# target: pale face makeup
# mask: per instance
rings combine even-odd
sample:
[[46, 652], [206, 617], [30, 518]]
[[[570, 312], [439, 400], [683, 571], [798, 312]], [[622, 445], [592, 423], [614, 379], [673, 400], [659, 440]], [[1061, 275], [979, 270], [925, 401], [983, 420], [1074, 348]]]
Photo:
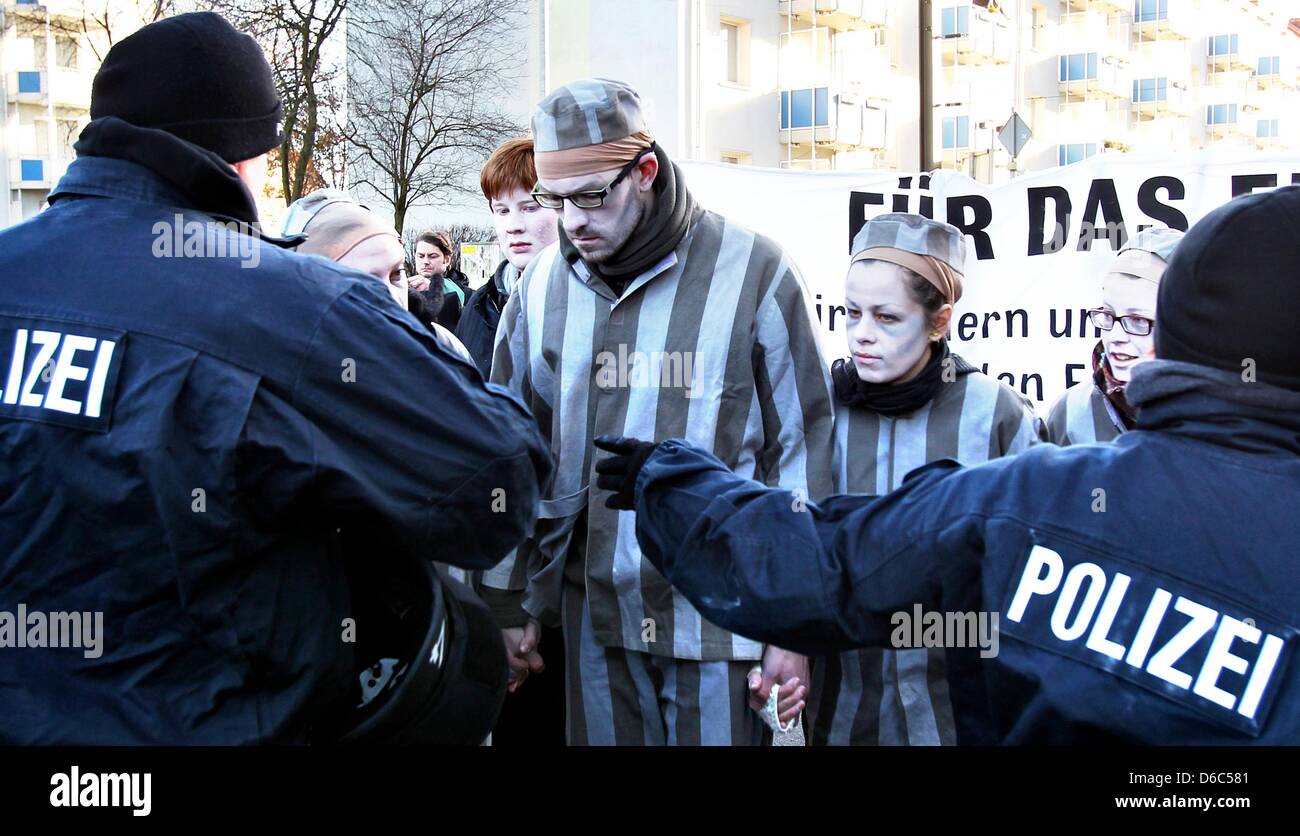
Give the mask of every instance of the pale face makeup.
[[[1119, 317], [1129, 315], [1135, 315], [1155, 320], [1158, 287], [1156, 283], [1119, 272], [1107, 273], [1104, 280], [1101, 307]], [[1155, 358], [1154, 326], [1151, 334], [1141, 336], [1129, 334], [1117, 320], [1111, 330], [1102, 332], [1101, 339], [1113, 375], [1118, 381], [1126, 382], [1130, 380], [1133, 368], [1142, 363]]]
[[408, 293], [404, 267], [405, 253], [399, 240], [393, 235], [376, 235], [363, 241], [338, 260], [339, 264], [367, 273], [383, 281], [386, 287], [394, 299], [405, 310], [408, 306]]
[[878, 384], [906, 382], [917, 376], [929, 360], [934, 330], [942, 333], [951, 314], [951, 306], [946, 305], [933, 317], [913, 297], [908, 287], [913, 274], [901, 266], [879, 260], [852, 263], [845, 281], [846, 336], [857, 374], [865, 382]]
[[[583, 210], [566, 200], [557, 212], [566, 234], [584, 260], [592, 264], [599, 264], [610, 259], [632, 235], [646, 209], [643, 194], [650, 190], [658, 169], [657, 159], [648, 155], [606, 196], [602, 207]], [[539, 180], [538, 190], [554, 194], [568, 194], [602, 190], [618, 175], [619, 169], [615, 168], [604, 172], [550, 180]]]
[[496, 197], [489, 202], [498, 243], [507, 260], [521, 273], [543, 249], [559, 239], [557, 211], [540, 207], [527, 191], [521, 188], [516, 188], [510, 192]]

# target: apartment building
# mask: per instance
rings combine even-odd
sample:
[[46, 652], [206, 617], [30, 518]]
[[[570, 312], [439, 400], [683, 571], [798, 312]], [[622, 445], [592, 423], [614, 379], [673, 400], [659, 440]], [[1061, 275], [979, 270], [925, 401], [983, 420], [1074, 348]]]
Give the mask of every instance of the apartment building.
[[[1206, 148], [1300, 150], [1300, 19], [1300, 7], [1292, 0], [1001, 0], [851, 0], [536, 0], [530, 26], [530, 95], [590, 73], [624, 78], [642, 91], [662, 142], [678, 157], [814, 170], [954, 168], [990, 182], [1100, 154], [1133, 151], [1177, 152]], [[1015, 111], [1034, 134], [1015, 163], [996, 135]], [[922, 132], [929, 140], [923, 162]]]
[[107, 35], [96, 29], [83, 3], [58, 0], [5, 0], [0, 9], [0, 158], [0, 227], [16, 223], [41, 211], [47, 195], [74, 157], [73, 144], [88, 119], [92, 79], [107, 45]]

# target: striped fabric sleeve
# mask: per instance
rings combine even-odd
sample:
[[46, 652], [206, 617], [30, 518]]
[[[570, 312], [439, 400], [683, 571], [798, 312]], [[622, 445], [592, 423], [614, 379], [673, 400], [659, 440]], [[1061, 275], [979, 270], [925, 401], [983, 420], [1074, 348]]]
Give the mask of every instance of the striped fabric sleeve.
[[1068, 411], [1068, 395], [1063, 393], [1057, 400], [1051, 409], [1046, 424], [1048, 440], [1052, 443], [1061, 446], [1068, 446], [1072, 443], [1068, 435], [1068, 423], [1067, 419]]
[[[531, 409], [531, 395], [527, 372], [529, 365], [527, 359], [527, 330], [523, 318], [522, 298], [525, 283], [521, 281], [510, 297], [500, 319], [495, 339], [490, 382], [501, 385], [516, 392]], [[519, 593], [517, 597], [520, 605], [526, 588], [535, 542], [530, 538], [520, 544], [495, 566], [483, 572], [480, 581], [481, 588]], [[495, 600], [503, 597], [497, 594], [492, 605], [500, 621], [505, 610], [513, 608], [513, 597], [511, 605]]]
[[1031, 401], [1023, 395], [1008, 388], [1004, 392], [1013, 396], [1005, 399], [999, 398], [997, 419], [997, 431], [1001, 445], [1000, 455], [1012, 455], [1023, 451], [1031, 446], [1046, 441], [1046, 427], [1042, 420], [1037, 416]]
[[754, 358], [756, 383], [764, 430], [763, 447], [759, 455], [756, 477], [768, 484], [799, 492], [803, 498], [827, 496], [832, 492], [833, 418], [829, 372], [822, 357], [815, 324], [807, 305], [803, 281], [794, 265], [782, 257], [778, 263], [776, 275], [758, 309]]

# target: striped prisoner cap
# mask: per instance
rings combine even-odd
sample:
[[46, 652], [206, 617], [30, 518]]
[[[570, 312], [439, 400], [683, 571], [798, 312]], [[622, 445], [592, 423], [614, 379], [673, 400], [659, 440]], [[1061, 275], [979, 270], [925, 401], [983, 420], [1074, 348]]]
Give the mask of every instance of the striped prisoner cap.
[[964, 235], [954, 226], [911, 213], [886, 213], [870, 219], [854, 238], [851, 249], [853, 262], [871, 260], [887, 261], [906, 268], [923, 277], [938, 289], [949, 304], [955, 304], [961, 297], [966, 248]]
[[889, 213], [873, 217], [855, 236], [851, 249], [853, 257], [868, 248], [888, 247], [902, 250], [923, 256], [932, 256], [947, 264], [959, 273], [963, 272], [966, 252], [965, 238], [959, 230], [950, 224], [929, 219], [917, 214], [905, 213]]
[[1118, 254], [1109, 271], [1159, 284], [1168, 262], [1184, 235], [1182, 232], [1165, 228], [1154, 228], [1142, 231], [1128, 241]]
[[1173, 252], [1184, 237], [1184, 233], [1180, 231], [1166, 228], [1151, 228], [1140, 232], [1126, 243], [1121, 251], [1138, 250], [1152, 253], [1167, 263], [1172, 256]]
[[557, 89], [540, 102], [534, 110], [531, 122], [534, 141], [534, 153], [539, 179], [564, 178], [620, 167], [653, 143], [644, 120], [639, 94], [624, 82], [601, 78], [588, 78], [574, 81]]

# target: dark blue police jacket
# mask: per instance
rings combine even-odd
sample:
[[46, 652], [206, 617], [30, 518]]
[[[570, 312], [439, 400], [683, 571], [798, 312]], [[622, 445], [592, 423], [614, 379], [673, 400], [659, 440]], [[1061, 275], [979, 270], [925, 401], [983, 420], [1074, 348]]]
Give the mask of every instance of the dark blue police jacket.
[[[644, 554], [711, 622], [751, 638], [812, 655], [861, 647], [944, 646], [960, 743], [1057, 743], [1109, 740], [1159, 744], [1300, 743], [1300, 674], [1295, 657], [1300, 600], [1300, 394], [1189, 364], [1154, 361], [1137, 368], [1128, 394], [1140, 407], [1138, 429], [1107, 445], [1042, 447], [973, 468], [941, 461], [914, 471], [899, 489], [883, 497], [839, 496], [817, 504], [737, 477], [710, 454], [679, 441], [664, 442], [647, 461], [637, 482], [637, 532]], [[971, 639], [977, 613], [998, 614], [997, 646]]]
[[530, 532], [535, 502], [553, 467], [546, 446], [522, 402], [446, 351], [370, 277], [215, 225], [214, 217], [250, 222], [257, 217], [247, 190], [217, 156], [165, 133], [102, 118], [88, 126], [46, 212], [0, 233], [0, 720], [0, 741], [11, 744], [247, 743], [304, 741], [346, 712], [355, 681], [352, 639], [368, 626], [353, 623], [336, 530], [365, 533], [374, 565], [419, 557], [479, 570], [490, 567]]

